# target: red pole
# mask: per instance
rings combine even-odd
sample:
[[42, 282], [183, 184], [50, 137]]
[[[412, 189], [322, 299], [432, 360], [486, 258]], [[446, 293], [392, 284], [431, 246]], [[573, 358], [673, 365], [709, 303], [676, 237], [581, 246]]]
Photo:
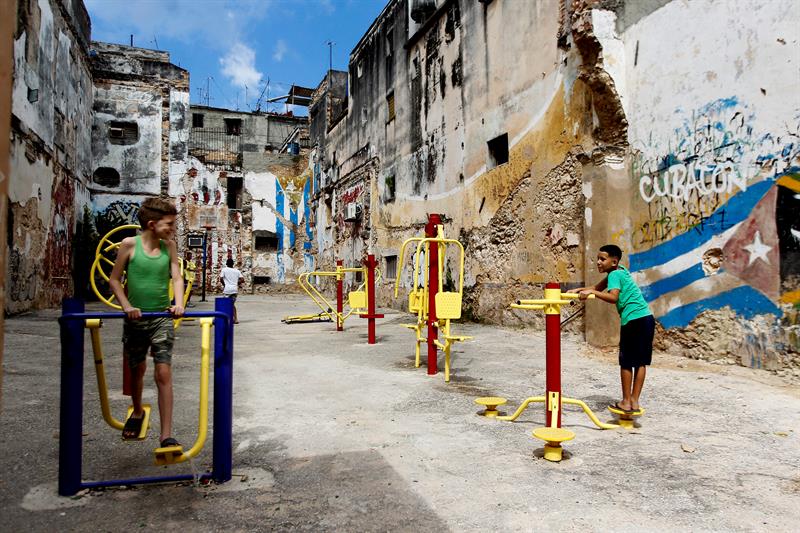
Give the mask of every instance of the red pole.
[[[546, 422], [547, 426], [561, 427], [561, 398], [560, 365], [560, 306], [545, 306], [546, 320], [546, 411]], [[545, 287], [545, 299], [557, 299], [560, 295], [560, 284], [552, 282], [548, 282]], [[551, 424], [552, 414], [549, 397], [551, 392], [557, 392], [559, 401], [557, 418], [555, 424]]]
[[[439, 282], [438, 275], [439, 260], [438, 253], [438, 243], [430, 242], [428, 248], [428, 285], [429, 291], [428, 314], [428, 325], [427, 336], [428, 354], [427, 375], [434, 375], [438, 373], [437, 362], [437, 348], [436, 343], [438, 330], [436, 326], [437, 322], [435, 303], [435, 297], [438, 291], [438, 286]], [[430, 214], [428, 223], [425, 228], [425, 234], [427, 238], [437, 238], [437, 226], [442, 224], [441, 217], [437, 214]]]
[[[337, 331], [343, 331], [343, 323], [341, 318], [343, 311], [343, 276], [337, 276]], [[337, 270], [344, 265], [342, 260], [336, 260]]]
[[376, 340], [375, 323], [376, 314], [375, 313], [375, 273], [376, 261], [373, 254], [369, 254], [367, 260], [365, 261], [367, 268], [367, 289], [368, 297], [367, 308], [368, 330], [368, 344], [375, 344]]

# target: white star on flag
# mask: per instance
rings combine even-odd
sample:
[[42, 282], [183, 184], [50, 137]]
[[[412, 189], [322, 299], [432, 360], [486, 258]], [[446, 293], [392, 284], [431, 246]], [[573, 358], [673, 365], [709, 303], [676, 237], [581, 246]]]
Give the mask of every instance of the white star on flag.
[[770, 264], [767, 254], [771, 251], [772, 247], [765, 245], [761, 240], [760, 231], [757, 230], [755, 234], [753, 242], [749, 245], [742, 247], [750, 253], [750, 256], [748, 266], [752, 264], [757, 259], [761, 259], [768, 264]]

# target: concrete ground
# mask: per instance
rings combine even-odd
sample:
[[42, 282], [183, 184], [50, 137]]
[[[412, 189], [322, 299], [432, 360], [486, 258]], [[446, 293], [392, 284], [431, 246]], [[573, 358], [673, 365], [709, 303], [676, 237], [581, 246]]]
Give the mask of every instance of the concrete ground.
[[[800, 522], [800, 396], [796, 387], [762, 371], [711, 365], [659, 355], [649, 373], [642, 404], [648, 409], [636, 430], [598, 430], [579, 409], [567, 406], [562, 425], [576, 432], [560, 464], [542, 460], [542, 444], [530, 434], [545, 422], [541, 403], [531, 407], [514, 423], [479, 417], [474, 397], [504, 395], [512, 409], [528, 396], [544, 393], [544, 337], [540, 332], [457, 323], [453, 330], [476, 338], [455, 348], [452, 383], [413, 367], [413, 333], [400, 326], [409, 316], [388, 311], [378, 326], [378, 345], [367, 345], [366, 320], [351, 318], [342, 334], [330, 323], [283, 325], [280, 317], [314, 310], [304, 296], [242, 296], [235, 340], [233, 481], [218, 486], [189, 483], [89, 491], [74, 498], [57, 497], [59, 341], [55, 310], [7, 319], [2, 413], [0, 417], [0, 531], [118, 531], [128, 529], [208, 531], [738, 531], [794, 530]], [[88, 342], [85, 367], [83, 477], [90, 480], [205, 471], [211, 463], [211, 439], [194, 463], [163, 467], [151, 466], [158, 430], [158, 417], [145, 443], [126, 443], [102, 421]], [[562, 380], [564, 395], [585, 400], [605, 422], [613, 419], [603, 407], [618, 398], [618, 370], [613, 352], [594, 352], [575, 339], [563, 339]], [[188, 322], [179, 330], [174, 365], [176, 392], [176, 436], [187, 445], [195, 439], [198, 402], [199, 325]], [[120, 392], [120, 321], [106, 321], [103, 331], [113, 412], [120, 418], [127, 402]], [[154, 387], [148, 378], [146, 397], [155, 404]], [[211, 301], [193, 309], [211, 308]]]

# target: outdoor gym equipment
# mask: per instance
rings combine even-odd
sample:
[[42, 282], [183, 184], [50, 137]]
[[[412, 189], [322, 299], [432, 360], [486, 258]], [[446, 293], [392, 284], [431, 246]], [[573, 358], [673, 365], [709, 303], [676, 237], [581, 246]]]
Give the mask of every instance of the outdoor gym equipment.
[[[414, 268], [413, 283], [409, 296], [409, 311], [416, 314], [417, 322], [413, 324], [403, 324], [404, 327], [414, 330], [416, 338], [415, 345], [415, 367], [420, 367], [420, 344], [427, 341], [428, 353], [427, 375], [434, 375], [438, 373], [437, 362], [438, 349], [443, 349], [445, 356], [445, 381], [449, 383], [450, 377], [451, 348], [454, 343], [473, 339], [468, 336], [456, 336], [451, 333], [451, 320], [460, 319], [463, 296], [464, 268], [464, 247], [458, 240], [444, 238], [442, 221], [440, 215], [430, 214], [428, 222], [425, 227], [425, 237], [416, 237], [408, 239], [401, 245], [399, 260], [401, 270], [398, 274], [395, 285], [395, 297], [398, 296], [400, 276], [404, 262], [405, 248], [411, 243], [417, 243], [413, 264]], [[457, 291], [444, 291], [443, 282], [446, 251], [448, 245], [455, 245], [459, 252], [459, 279]], [[420, 260], [423, 252], [427, 262], [422, 285], [419, 284]], [[440, 331], [444, 344], [438, 340]], [[423, 331], [427, 326], [427, 335], [423, 337]]]
[[[81, 482], [83, 406], [84, 327], [90, 329], [94, 351], [101, 407], [105, 421], [114, 428], [121, 430], [124, 424], [113, 417], [108, 402], [102, 351], [99, 332], [103, 319], [125, 318], [125, 313], [86, 313], [82, 299], [65, 299], [59, 321], [61, 333], [61, 379], [58, 494], [71, 497], [81, 489], [151, 483], [186, 481], [194, 479], [193, 474]], [[199, 477], [220, 482], [230, 481], [232, 474], [232, 406], [233, 302], [226, 298], [217, 298], [215, 304], [215, 311], [186, 313], [191, 317], [201, 319], [201, 378], [198, 435], [193, 446], [185, 452], [180, 446], [154, 449], [155, 461], [159, 465], [183, 462], [197, 455], [203, 447], [207, 436], [210, 333], [212, 322], [214, 326], [214, 426], [212, 471]], [[142, 313], [143, 318], [168, 317], [169, 313]], [[143, 420], [141, 439], [146, 435], [149, 420]]]
[[[314, 271], [302, 273], [298, 277], [298, 283], [320, 309], [320, 313], [316, 314], [289, 316], [283, 318], [282, 322], [289, 324], [311, 322], [336, 321], [338, 331], [343, 331], [345, 320], [354, 314], [368, 320], [368, 344], [375, 344], [376, 340], [375, 327], [375, 319], [384, 317], [384, 315], [375, 313], [375, 284], [381, 280], [380, 270], [376, 268], [377, 262], [372, 254], [369, 254], [362, 267], [344, 268], [342, 260], [336, 260], [336, 271]], [[312, 276], [325, 277], [335, 277], [337, 286], [336, 308], [310, 280]], [[348, 293], [348, 311], [344, 312], [344, 278], [347, 273], [361, 273], [364, 280], [355, 290]]]
[[[102, 292], [98, 286], [97, 276], [108, 283], [122, 239], [116, 234], [136, 232], [142, 228], [138, 225], [131, 224], [120, 226], [111, 230], [101, 239], [96, 248], [95, 257], [90, 270], [90, 284], [93, 291], [100, 301], [116, 310], [122, 310], [121, 306], [114, 302], [115, 298], [113, 294], [107, 297]], [[186, 283], [183, 304], [185, 308], [190, 296], [195, 277], [196, 266], [194, 262], [179, 258], [180, 273]], [[173, 286], [169, 283], [169, 297], [171, 301], [174, 297]], [[181, 318], [174, 321], [175, 328], [179, 327], [183, 319]], [[122, 285], [126, 286], [127, 278], [123, 276]], [[116, 235], [118, 240], [111, 240]]]
[[635, 429], [635, 418], [644, 415], [645, 410], [641, 408], [639, 410], [631, 411], [624, 411], [609, 405], [608, 409], [611, 413], [618, 416], [618, 421], [620, 426], [626, 429]]
[[[519, 300], [511, 304], [511, 308], [517, 309], [545, 311], [546, 317], [546, 396], [528, 397], [511, 416], [495, 416], [498, 420], [515, 421], [531, 403], [544, 403], [546, 408], [546, 427], [533, 430], [533, 436], [544, 441], [544, 459], [556, 462], [563, 460], [561, 442], [572, 440], [576, 434], [561, 427], [562, 404], [579, 405], [595, 425], [602, 429], [613, 429], [620, 426], [601, 422], [584, 401], [577, 399], [563, 397], [561, 391], [561, 378], [560, 365], [561, 357], [560, 334], [560, 312], [561, 306], [573, 303], [581, 295], [561, 292], [559, 283], [546, 283], [543, 299]], [[494, 401], [504, 398], [490, 398]], [[486, 400], [489, 398], [479, 398], [478, 400]], [[592, 294], [588, 298], [595, 298]]]

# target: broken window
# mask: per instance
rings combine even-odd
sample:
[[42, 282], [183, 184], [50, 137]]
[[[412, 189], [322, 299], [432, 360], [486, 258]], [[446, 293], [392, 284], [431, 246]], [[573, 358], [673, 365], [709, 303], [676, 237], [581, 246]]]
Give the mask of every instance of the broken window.
[[394, 91], [388, 94], [386, 98], [387, 102], [387, 123], [392, 121], [395, 117], [395, 102]]
[[385, 190], [384, 197], [385, 201], [388, 202], [395, 200], [395, 175], [387, 175], [384, 179]]
[[134, 122], [110, 121], [108, 124], [108, 134], [111, 144], [124, 145], [128, 145], [135, 144], [139, 139], [139, 131], [138, 124]]
[[500, 165], [507, 163], [509, 159], [508, 144], [508, 137], [507, 133], [505, 133], [487, 142], [487, 145], [489, 153], [489, 168], [493, 168]]
[[227, 206], [231, 209], [241, 209], [242, 197], [243, 181], [243, 177], [227, 177]]
[[233, 119], [225, 118], [224, 121], [227, 135], [232, 135], [239, 136], [241, 133], [242, 119]]
[[273, 234], [265, 234], [261, 235], [254, 235], [254, 247], [256, 251], [269, 252], [274, 252], [278, 250], [278, 239], [277, 235]]
[[121, 180], [119, 172], [115, 169], [110, 167], [99, 167], [94, 171], [93, 178], [94, 183], [106, 187], [114, 188], [119, 186]]
[[200, 113], [193, 113], [192, 116], [192, 127], [195, 128], [203, 128], [204, 126], [204, 115]]
[[385, 269], [385, 275], [382, 277], [386, 280], [392, 280], [396, 279], [397, 275], [397, 269], [398, 259], [397, 255], [390, 255], [385, 257], [386, 264]]

